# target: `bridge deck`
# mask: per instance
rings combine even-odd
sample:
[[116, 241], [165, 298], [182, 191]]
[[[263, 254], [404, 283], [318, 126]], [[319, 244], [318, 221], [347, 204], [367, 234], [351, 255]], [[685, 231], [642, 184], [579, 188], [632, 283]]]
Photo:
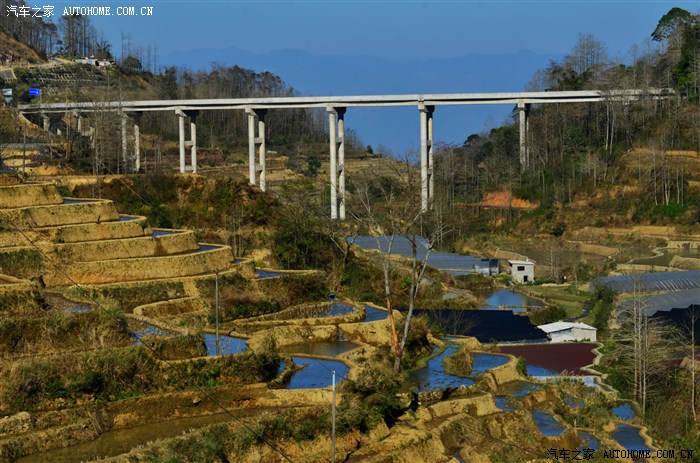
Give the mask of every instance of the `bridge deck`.
[[672, 94], [673, 90], [663, 89], [630, 89], [632, 90], [590, 91], [522, 92], [487, 93], [432, 94], [341, 96], [309, 96], [287, 97], [243, 98], [121, 101], [101, 102], [78, 102], [19, 105], [19, 111], [23, 113], [45, 112], [90, 111], [109, 109], [120, 109], [127, 112], [152, 111], [235, 109], [307, 108], [381, 106], [415, 106], [423, 104], [431, 106], [489, 104], [517, 104], [574, 103], [603, 101], [607, 99], [618, 100], [631, 100], [664, 97]]

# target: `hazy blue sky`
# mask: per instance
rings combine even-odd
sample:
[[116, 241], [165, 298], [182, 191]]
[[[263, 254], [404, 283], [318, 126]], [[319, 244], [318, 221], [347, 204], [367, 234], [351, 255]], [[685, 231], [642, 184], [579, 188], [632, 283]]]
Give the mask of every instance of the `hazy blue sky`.
[[129, 34], [133, 43], [153, 44], [163, 56], [175, 51], [208, 47], [222, 48], [235, 47], [255, 52], [292, 48], [316, 54], [371, 55], [385, 58], [406, 59], [448, 58], [471, 53], [504, 53], [527, 49], [540, 53], [565, 53], [571, 49], [579, 33], [592, 33], [607, 44], [611, 56], [625, 56], [632, 44], [639, 43], [651, 33], [660, 17], [675, 5], [694, 11], [698, 10], [698, 0], [677, 2], [659, 1], [444, 1], [250, 1], [148, 0], [126, 1], [99, 0], [66, 2], [62, 0], [53, 2], [59, 10], [66, 4], [80, 6], [88, 5], [117, 6], [154, 6], [153, 17], [93, 17], [94, 23], [104, 29], [119, 56], [121, 45], [121, 33]]

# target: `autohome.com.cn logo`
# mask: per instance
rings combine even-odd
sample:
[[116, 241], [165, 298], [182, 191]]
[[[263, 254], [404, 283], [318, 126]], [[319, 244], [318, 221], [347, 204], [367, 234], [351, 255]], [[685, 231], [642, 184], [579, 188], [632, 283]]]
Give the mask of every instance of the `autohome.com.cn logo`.
[[37, 18], [50, 17], [53, 15], [54, 7], [49, 5], [38, 7], [40, 6], [34, 6], [30, 7], [25, 5], [7, 5], [7, 12], [6, 16], [14, 16], [20, 18], [27, 18], [32, 17]]

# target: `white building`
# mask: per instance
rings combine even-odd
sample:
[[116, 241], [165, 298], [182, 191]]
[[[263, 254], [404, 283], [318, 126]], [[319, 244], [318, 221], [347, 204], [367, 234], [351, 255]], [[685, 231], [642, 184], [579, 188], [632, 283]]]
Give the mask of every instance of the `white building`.
[[596, 341], [597, 330], [593, 327], [583, 323], [568, 322], [561, 321], [557, 322], [538, 326], [538, 328], [546, 333], [551, 342], [589, 341], [594, 342]]
[[535, 280], [534, 274], [535, 262], [527, 260], [524, 261], [520, 260], [508, 260], [509, 268], [510, 273], [515, 281], [519, 283], [527, 283]]

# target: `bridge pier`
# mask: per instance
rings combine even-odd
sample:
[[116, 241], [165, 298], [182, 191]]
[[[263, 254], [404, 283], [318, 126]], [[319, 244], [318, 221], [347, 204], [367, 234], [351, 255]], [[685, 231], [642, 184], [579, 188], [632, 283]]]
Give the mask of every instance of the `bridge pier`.
[[337, 107], [328, 106], [327, 110], [329, 118], [330, 174], [331, 219], [338, 219], [345, 220], [346, 216], [345, 203], [345, 173], [344, 164], [345, 160], [344, 121], [345, 107]]
[[344, 163], [345, 163], [345, 150], [344, 127], [344, 116], [346, 108], [335, 108], [338, 115], [338, 127], [337, 131], [338, 143], [338, 163], [337, 167], [339, 175], [338, 193], [339, 199], [339, 220], [346, 220], [345, 199], [345, 195], [346, 183]]
[[433, 129], [433, 118], [434, 106], [430, 105], [426, 105], [421, 102], [418, 107], [420, 115], [420, 136], [421, 140], [420, 149], [421, 197], [421, 211], [425, 212], [432, 207], [432, 201], [434, 193], [433, 164], [434, 166]]
[[[196, 129], [196, 119], [200, 111], [192, 110], [188, 111], [176, 110], [176, 115], [178, 116], [179, 128], [179, 144], [180, 166], [180, 173], [184, 173], [189, 170], [196, 174], [197, 170]], [[190, 140], [186, 142], [185, 123], [185, 118], [190, 117]], [[189, 167], [186, 164], [186, 148], [190, 147], [191, 163]]]
[[180, 110], [176, 110], [176, 115], [178, 116], [179, 132], [179, 151], [180, 169], [180, 173], [185, 173], [186, 169], [185, 160], [185, 118], [186, 116], [184, 112]]
[[141, 168], [140, 149], [140, 120], [142, 113], [138, 112], [131, 112], [130, 116], [133, 126], [134, 148], [134, 169], [137, 174]]
[[[248, 116], [249, 156], [249, 183], [254, 186], [256, 183], [258, 172], [260, 173], [259, 184], [261, 191], [266, 191], [266, 144], [265, 140], [266, 134], [266, 109], [258, 109], [246, 108], [246, 113]], [[256, 146], [257, 148], [259, 164], [256, 164]], [[257, 117], [257, 138], [256, 135], [256, 126], [255, 121]]]
[[128, 164], [127, 161], [128, 148], [127, 131], [127, 127], [128, 117], [126, 113], [122, 111], [121, 118], [121, 145], [123, 168], [123, 172], [126, 173]]
[[185, 144], [190, 145], [191, 167], [191, 171], [196, 174], [198, 170], [197, 155], [197, 130], [196, 121], [200, 111], [186, 111], [185, 113], [190, 119], [190, 141]]
[[529, 148], [528, 143], [529, 121], [529, 114], [530, 104], [526, 103], [521, 99], [517, 104], [519, 115], [519, 156], [521, 168], [529, 167]]

